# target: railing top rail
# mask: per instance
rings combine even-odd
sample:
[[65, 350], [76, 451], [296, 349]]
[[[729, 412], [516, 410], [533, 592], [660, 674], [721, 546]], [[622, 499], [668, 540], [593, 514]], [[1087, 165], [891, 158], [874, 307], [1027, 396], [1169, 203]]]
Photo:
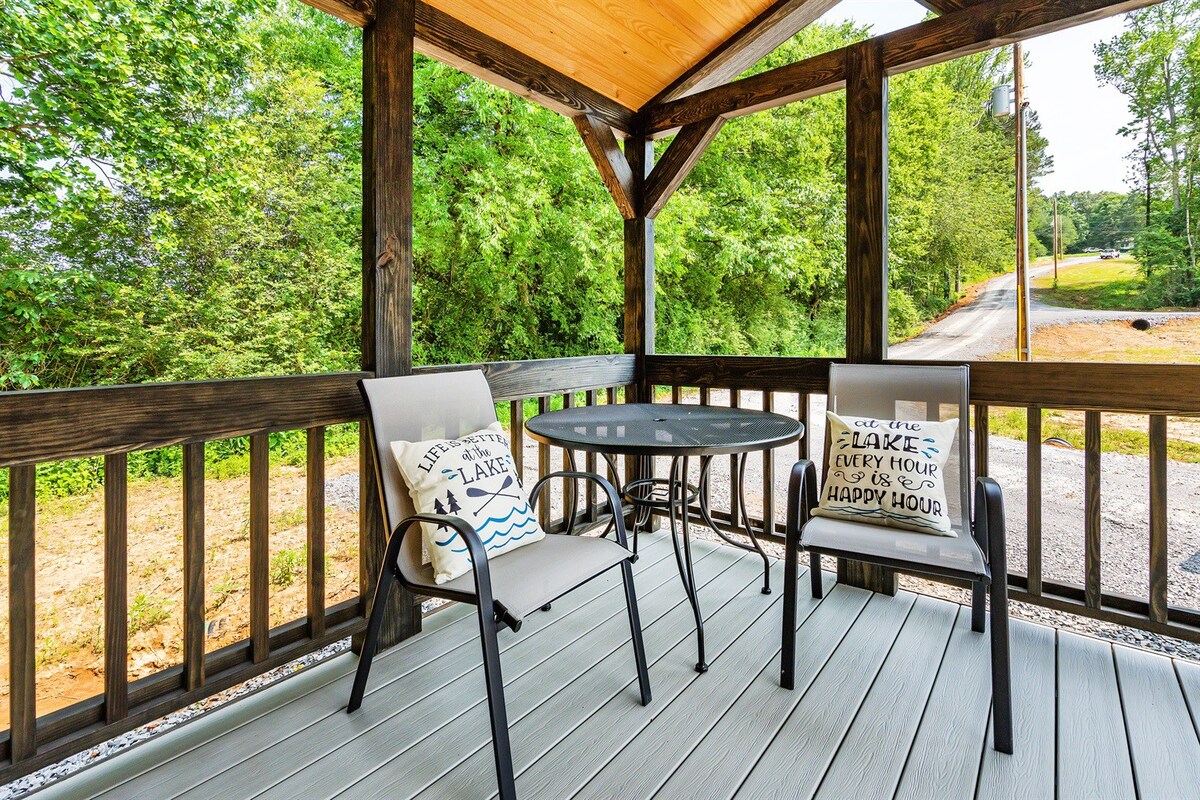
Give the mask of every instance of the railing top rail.
[[[363, 418], [364, 410], [357, 383], [371, 372], [339, 373], [24, 391], [0, 392], [0, 468], [132, 451], [269, 432], [352, 422]], [[630, 383], [634, 381], [635, 357], [631, 355], [607, 355], [524, 361], [418, 367], [416, 373], [482, 368], [487, 376], [497, 402], [566, 391], [578, 391]]]
[[[1188, 415], [1200, 413], [1200, 364], [1136, 364], [980, 361], [968, 362], [892, 361], [887, 363], [931, 365], [938, 364], [967, 364], [971, 371], [971, 402], [999, 406], [1057, 408], [1143, 414], [1169, 414]], [[742, 389], [764, 389], [787, 392], [825, 392], [828, 388], [828, 366], [842, 359], [739, 356], [653, 355], [646, 358], [646, 378], [652, 384]]]

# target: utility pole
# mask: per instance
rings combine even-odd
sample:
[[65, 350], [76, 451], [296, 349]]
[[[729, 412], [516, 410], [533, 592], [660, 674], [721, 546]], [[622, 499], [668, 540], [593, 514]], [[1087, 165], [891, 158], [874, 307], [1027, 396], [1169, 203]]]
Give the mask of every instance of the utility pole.
[[1024, 98], [1022, 45], [1018, 42], [1013, 45], [1014, 59], [1014, 100], [1016, 109], [1016, 223], [1017, 265], [1016, 273], [1017, 289], [1017, 355], [1019, 361], [1031, 361], [1031, 327], [1029, 315], [1028, 234], [1028, 214], [1026, 190], [1027, 176], [1026, 117], [1026, 106]]
[[1054, 281], [1057, 287], [1061, 231], [1059, 223], [1058, 193], [1055, 193], [1053, 200], [1053, 237]]

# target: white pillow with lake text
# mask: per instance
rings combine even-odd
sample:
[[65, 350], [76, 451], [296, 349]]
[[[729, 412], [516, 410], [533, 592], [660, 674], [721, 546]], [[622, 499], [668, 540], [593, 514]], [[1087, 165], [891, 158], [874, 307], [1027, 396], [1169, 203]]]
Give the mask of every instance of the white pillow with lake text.
[[829, 446], [827, 475], [815, 515], [906, 529], [935, 535], [954, 536], [945, 490], [944, 469], [955, 441], [959, 420], [937, 421], [882, 420], [838, 415], [827, 411]]
[[[511, 457], [510, 443], [498, 421], [487, 428], [457, 439], [415, 442], [399, 441], [390, 443], [394, 457], [407, 484], [416, 510], [420, 513], [446, 514], [460, 517], [478, 532], [489, 558], [545, 538], [525, 495]], [[433, 568], [435, 583], [442, 584], [470, 571], [472, 563], [467, 547], [458, 532], [448, 526], [422, 523], [425, 548]]]

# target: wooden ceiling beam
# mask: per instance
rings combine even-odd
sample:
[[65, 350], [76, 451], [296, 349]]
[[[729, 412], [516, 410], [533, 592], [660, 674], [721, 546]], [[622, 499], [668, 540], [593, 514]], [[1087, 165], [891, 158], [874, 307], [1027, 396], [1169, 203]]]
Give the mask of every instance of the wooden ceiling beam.
[[[1158, 0], [991, 0], [878, 37], [882, 47], [885, 71], [892, 75], [992, 49], [996, 47], [1155, 4]], [[848, 48], [843, 48], [660, 105], [646, 107], [639, 112], [639, 128], [648, 135], [658, 135], [715, 116], [731, 118], [844, 88]]]
[[[584, 114], [595, 117], [623, 133], [628, 133], [632, 126], [634, 111], [523, 53], [479, 31], [424, 2], [416, 2], [414, 25], [417, 51], [569, 117]], [[308, 4], [360, 27], [370, 25], [374, 19], [374, 0], [303, 0]]]
[[846, 76], [846, 49], [842, 48], [760, 74], [739, 80], [660, 105], [648, 107], [639, 112], [642, 130], [649, 135], [660, 135], [680, 127], [718, 116], [730, 118], [804, 99], [844, 88]]
[[622, 217], [627, 220], [637, 217], [637, 193], [632, 168], [615, 136], [611, 127], [598, 118], [586, 114], [575, 116], [573, 120], [589, 154], [597, 167], [603, 181], [613, 198]]
[[686, 178], [725, 122], [721, 117], [715, 117], [685, 126], [678, 132], [662, 157], [655, 165], [647, 178], [641, 204], [642, 214], [650, 219], [656, 217], [676, 190]]
[[734, 79], [837, 4], [841, 0], [778, 0], [652, 99], [648, 105], [666, 102], [720, 85]]

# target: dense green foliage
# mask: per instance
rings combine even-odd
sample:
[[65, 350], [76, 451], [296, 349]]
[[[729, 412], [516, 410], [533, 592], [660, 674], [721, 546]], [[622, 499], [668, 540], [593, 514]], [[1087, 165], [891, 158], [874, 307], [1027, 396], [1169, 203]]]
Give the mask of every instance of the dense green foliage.
[[[1062, 239], [1060, 253], [1109, 248], [1128, 249], [1144, 227], [1142, 201], [1138, 193], [1102, 192], [1085, 192], [1065, 193], [1059, 196], [1060, 231]], [[1053, 208], [1051, 199], [1037, 192], [1031, 199], [1030, 224], [1031, 234], [1039, 239], [1039, 249], [1052, 253], [1053, 231]]]
[[1097, 76], [1126, 95], [1133, 122], [1121, 132], [1137, 144], [1129, 159], [1136, 166], [1137, 196], [1144, 198], [1142, 213], [1145, 230], [1137, 235], [1135, 253], [1145, 275], [1154, 305], [1200, 306], [1200, 274], [1197, 269], [1197, 239], [1200, 235], [1200, 5], [1200, 0], [1169, 0], [1127, 15], [1126, 29], [1114, 39], [1097, 47]]
[[[289, 0], [12, 0], [0, 29], [0, 388], [28, 388], [337, 370], [357, 367], [360, 305], [361, 44], [359, 31]], [[559, 356], [621, 349], [621, 222], [568, 120], [421, 56], [417, 59], [415, 357], [424, 363]], [[834, 94], [730, 122], [658, 221], [659, 349], [663, 351], [833, 355], [844, 349], [844, 95]], [[1012, 248], [1011, 132], [993, 123], [982, 110], [991, 86], [1005, 77], [1003, 53], [973, 57], [895, 78], [891, 89], [892, 329], [901, 335], [953, 302], [961, 282], [1005, 268]], [[867, 30], [813, 25], [755, 68], [764, 69], [861, 39]]]

